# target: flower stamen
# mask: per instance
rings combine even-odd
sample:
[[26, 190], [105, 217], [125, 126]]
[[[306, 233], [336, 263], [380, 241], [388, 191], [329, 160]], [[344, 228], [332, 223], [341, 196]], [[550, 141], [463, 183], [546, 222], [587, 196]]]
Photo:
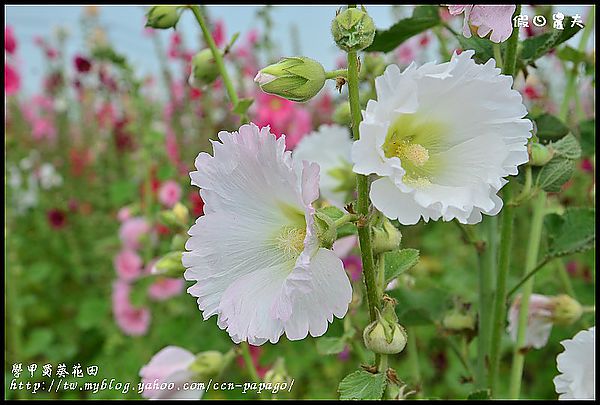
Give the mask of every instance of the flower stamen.
[[296, 257], [303, 251], [304, 247], [304, 240], [306, 236], [306, 230], [301, 228], [297, 228], [289, 226], [284, 226], [276, 238], [277, 244], [280, 249], [288, 256]]

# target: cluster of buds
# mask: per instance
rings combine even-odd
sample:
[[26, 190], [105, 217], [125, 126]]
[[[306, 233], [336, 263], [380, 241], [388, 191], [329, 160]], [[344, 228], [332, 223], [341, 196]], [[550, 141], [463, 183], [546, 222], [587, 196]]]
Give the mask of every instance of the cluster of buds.
[[395, 354], [399, 353], [405, 348], [408, 338], [405, 328], [398, 323], [398, 319], [395, 310], [396, 300], [385, 296], [383, 302], [384, 303], [382, 312], [376, 309], [378, 319], [367, 326], [363, 332], [363, 338], [366, 348], [375, 353], [382, 354]]

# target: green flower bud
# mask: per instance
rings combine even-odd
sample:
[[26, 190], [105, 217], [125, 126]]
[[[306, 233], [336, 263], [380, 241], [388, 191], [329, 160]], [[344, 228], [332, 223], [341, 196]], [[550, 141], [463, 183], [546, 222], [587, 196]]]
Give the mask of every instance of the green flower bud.
[[394, 251], [399, 249], [402, 237], [401, 232], [386, 218], [384, 218], [383, 224], [372, 229], [373, 233], [373, 237], [372, 241], [373, 251], [375, 255], [390, 251]]
[[529, 149], [530, 159], [529, 164], [532, 166], [543, 166], [549, 162], [553, 158], [554, 154], [554, 150], [543, 145], [539, 143], [533, 143], [529, 145]]
[[178, 11], [178, 7], [174, 6], [152, 6], [146, 15], [147, 21], [145, 26], [157, 29], [163, 29], [176, 28], [176, 24], [178, 23], [180, 16]]
[[194, 362], [189, 366], [189, 370], [193, 372], [197, 376], [202, 379], [208, 379], [216, 377], [221, 372], [224, 362], [223, 360], [224, 356], [220, 351], [207, 351], [206, 352], [202, 352], [196, 355]]
[[[383, 316], [377, 309], [377, 315], [378, 319], [367, 326], [363, 332], [363, 340], [366, 347], [375, 353], [384, 354], [393, 354], [400, 353], [406, 345], [408, 337], [406, 331], [401, 325], [397, 323], [397, 319], [393, 308], [395, 305], [395, 301], [391, 300], [388, 305], [384, 303], [384, 312]], [[393, 315], [389, 312], [391, 307]]]
[[351, 124], [351, 111], [349, 102], [345, 101], [337, 106], [333, 113], [332, 118], [334, 122], [340, 125], [347, 126]]
[[213, 55], [211, 49], [204, 49], [195, 55], [192, 60], [192, 71], [190, 76], [189, 83], [192, 87], [200, 87], [212, 84], [219, 76], [220, 72]]
[[152, 270], [152, 274], [176, 278], [181, 277], [185, 270], [182, 263], [182, 251], [175, 251], [168, 253], [159, 260], [154, 266]]
[[362, 64], [359, 74], [359, 79], [374, 78], [380, 76], [384, 73], [386, 67], [386, 63], [384, 57], [379, 54], [366, 53], [364, 57], [364, 61]]
[[259, 71], [254, 80], [261, 88], [264, 92], [282, 97], [295, 102], [305, 102], [312, 98], [323, 88], [326, 78], [325, 71], [321, 64], [315, 60], [305, 57], [284, 57], [278, 63], [267, 66]]
[[364, 11], [354, 8], [349, 8], [336, 16], [332, 23], [331, 31], [336, 44], [343, 50], [347, 52], [355, 51], [359, 51], [369, 46], [373, 41], [375, 34], [375, 25], [371, 17]]
[[469, 313], [464, 313], [455, 310], [445, 315], [442, 321], [442, 324], [445, 329], [452, 331], [475, 330], [475, 320], [473, 316]]
[[335, 241], [337, 237], [337, 228], [334, 222], [327, 214], [320, 212], [316, 212], [314, 218], [314, 222], [316, 229], [318, 238], [321, 246], [330, 249]]
[[577, 321], [583, 313], [583, 309], [579, 302], [571, 297], [563, 294], [564, 295], [559, 295], [552, 298], [553, 311], [552, 312], [552, 322], [558, 325], [570, 325]]
[[179, 234], [175, 234], [177, 235], [174, 235], [171, 241], [171, 245], [170, 247], [171, 251], [184, 251], [185, 249], [185, 245], [187, 238], [183, 235]]

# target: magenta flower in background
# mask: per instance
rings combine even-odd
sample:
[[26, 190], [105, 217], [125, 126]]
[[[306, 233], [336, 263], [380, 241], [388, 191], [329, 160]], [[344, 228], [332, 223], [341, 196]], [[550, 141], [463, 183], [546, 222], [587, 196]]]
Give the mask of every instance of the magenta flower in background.
[[42, 139], [52, 140], [56, 139], [57, 131], [56, 127], [54, 125], [53, 121], [49, 118], [35, 118], [32, 123], [32, 135], [33, 139], [38, 140], [44, 140]]
[[12, 27], [5, 27], [5, 52], [7, 52], [10, 54], [14, 54], [16, 50], [17, 46], [17, 44], [16, 40], [14, 36], [13, 29]]
[[136, 279], [142, 274], [142, 270], [143, 262], [139, 255], [134, 251], [129, 249], [125, 249], [118, 253], [114, 260], [115, 269], [119, 277], [120, 278], [126, 281], [131, 281]]
[[490, 40], [496, 43], [504, 42], [510, 37], [513, 27], [512, 20], [512, 16], [516, 8], [516, 5], [447, 5], [451, 15], [458, 15], [464, 13], [463, 35], [469, 39], [472, 34], [471, 29], [476, 28], [478, 37], [485, 37], [491, 32]]
[[150, 230], [150, 226], [143, 217], [133, 217], [135, 218], [130, 218], [123, 222], [120, 228], [119, 233], [120, 238], [125, 247], [131, 249], [136, 250], [140, 248], [140, 238], [144, 235]]
[[63, 210], [57, 209], [50, 209], [52, 210], [48, 211], [47, 216], [48, 221], [52, 228], [57, 229], [62, 229], [66, 224], [67, 219], [66, 214]]
[[124, 222], [125, 221], [131, 217], [131, 212], [130, 208], [126, 207], [122, 207], [119, 211], [118, 210], [117, 217], [120, 222]]
[[12, 66], [5, 62], [5, 95], [14, 95], [19, 91], [20, 87], [20, 77], [16, 70]]
[[212, 34], [213, 40], [214, 40], [217, 47], [221, 47], [224, 45], [225, 41], [225, 26], [224, 21], [220, 20], [215, 23], [215, 25]]
[[183, 279], [179, 278], [158, 278], [154, 283], [149, 286], [148, 291], [148, 295], [153, 299], [157, 301], [162, 301], [178, 295], [182, 293], [185, 283]]
[[163, 183], [160, 188], [158, 193], [159, 201], [168, 208], [172, 208], [176, 203], [180, 201], [182, 192], [178, 183], [172, 180], [170, 180]]
[[90, 71], [92, 66], [90, 61], [87, 59], [79, 55], [76, 55], [74, 59], [74, 63], [76, 70], [80, 73], [86, 73]]
[[343, 264], [346, 271], [349, 274], [352, 281], [358, 281], [361, 279], [362, 271], [362, 262], [360, 256], [352, 255], [342, 259]]
[[124, 333], [131, 336], [137, 336], [144, 335], [147, 331], [150, 323], [151, 315], [148, 308], [135, 308], [131, 303], [129, 299], [130, 290], [130, 286], [126, 281], [118, 280], [113, 283], [112, 305], [113, 303], [113, 314], [117, 324]]

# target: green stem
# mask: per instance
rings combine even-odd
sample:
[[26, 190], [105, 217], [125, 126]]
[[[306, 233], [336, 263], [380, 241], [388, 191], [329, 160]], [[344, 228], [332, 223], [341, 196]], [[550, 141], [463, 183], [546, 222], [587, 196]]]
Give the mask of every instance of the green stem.
[[243, 342], [240, 344], [241, 352], [242, 356], [248, 372], [253, 381], [258, 383], [262, 381], [261, 380], [254, 365], [250, 352], [249, 348], [249, 344], [247, 342]]
[[358, 218], [359, 217], [355, 214], [346, 214], [334, 221], [334, 225], [337, 227], [343, 226], [347, 223], [351, 222], [355, 222]]
[[458, 346], [454, 341], [451, 336], [447, 336], [446, 339], [449, 344], [450, 347], [459, 359], [461, 363], [469, 375], [469, 376], [473, 376], [474, 374], [470, 363], [468, 358]]
[[[378, 307], [377, 292], [377, 288], [375, 278], [375, 269], [371, 241], [371, 235], [370, 224], [368, 220], [369, 208], [369, 186], [368, 177], [364, 175], [357, 175], [357, 211], [363, 220], [359, 220], [358, 229], [359, 242], [360, 246], [364, 277], [367, 293], [367, 298], [371, 323], [376, 320], [376, 313], [374, 309]], [[347, 58], [348, 62], [348, 83], [349, 101], [351, 110], [352, 124], [352, 129], [354, 140], [360, 139], [359, 129], [359, 125], [361, 121], [361, 116], [359, 96], [358, 61], [356, 52], [348, 52]]]
[[[570, 102], [572, 98], [576, 95], [576, 82], [579, 66], [579, 62], [573, 62], [572, 69], [568, 72], [566, 88], [565, 89], [565, 95], [560, 108], [559, 118], [566, 122], [568, 117]], [[595, 6], [589, 14], [588, 21], [584, 28], [578, 47], [578, 51], [584, 52], [589, 38], [593, 30], [595, 11]]]
[[498, 43], [494, 43], [493, 46], [493, 50], [494, 58], [496, 62], [496, 67], [501, 68], [503, 63], [502, 58], [500, 44]]
[[536, 266], [526, 274], [507, 294], [507, 298], [511, 297], [520, 287], [532, 277], [542, 268], [549, 262], [554, 258], [548, 257], [539, 262]]
[[348, 72], [348, 70], [346, 69], [337, 69], [339, 70], [335, 70], [327, 72], [325, 74], [326, 79], [335, 79], [338, 77], [340, 77], [347, 78]]
[[569, 275], [562, 260], [558, 260], [556, 263], [556, 269], [558, 273], [559, 278], [563, 285], [564, 291], [569, 295], [574, 298], [576, 298], [576, 294], [571, 282], [570, 276]]
[[[520, 392], [525, 353], [523, 351], [526, 336], [529, 306], [529, 302], [533, 289], [534, 280], [532, 276], [524, 285], [520, 302], [517, 338], [513, 353], [513, 359], [510, 382], [509, 398], [518, 400]], [[525, 266], [526, 271], [534, 268], [537, 262], [543, 226], [544, 210], [546, 202], [546, 195], [541, 191], [534, 202], [532, 221], [530, 227], [530, 231]]]
[[417, 387], [417, 396], [420, 397], [421, 395], [421, 374], [418, 354], [418, 350], [416, 342], [416, 337], [415, 328], [411, 328], [407, 330], [408, 339], [407, 340], [407, 351], [409, 366], [412, 371], [413, 376], [414, 380], [414, 386]]
[[[500, 243], [499, 260], [496, 281], [496, 294], [494, 302], [492, 325], [492, 331], [490, 347], [490, 357], [489, 384], [492, 397], [495, 393], [496, 381], [499, 369], [500, 357], [500, 346], [505, 319], [506, 311], [506, 282], [510, 266], [510, 256], [512, 245], [512, 240], [514, 216], [514, 208], [508, 204], [503, 208], [502, 221], [502, 227]], [[515, 71], [519, 30], [515, 28], [507, 42], [504, 58], [503, 73], [507, 75], [514, 75]], [[512, 185], [510, 182], [504, 187], [503, 196], [505, 201], [510, 201], [512, 194]], [[513, 16], [520, 15], [521, 5], [517, 5]]]
[[[200, 9], [198, 6], [189, 6], [193, 13], [202, 31], [205, 40], [211, 50], [217, 66], [219, 70], [233, 108], [238, 104], [239, 99], [233, 85], [225, 66], [223, 56], [221, 52], [216, 45]], [[244, 123], [248, 121], [247, 115], [245, 113], [240, 116], [241, 123]]]

